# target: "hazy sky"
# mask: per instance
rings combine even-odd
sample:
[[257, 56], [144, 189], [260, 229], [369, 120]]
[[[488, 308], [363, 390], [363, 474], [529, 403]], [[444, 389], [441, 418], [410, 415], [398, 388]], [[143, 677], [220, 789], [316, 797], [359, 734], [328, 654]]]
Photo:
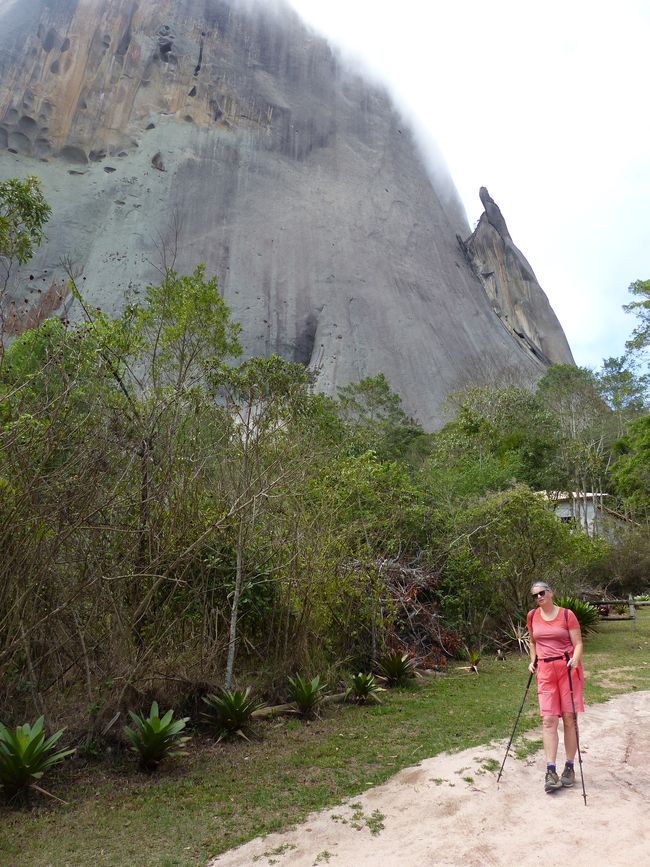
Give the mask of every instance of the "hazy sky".
[[513, 0], [444, 0], [289, 0], [303, 17], [391, 89], [401, 110], [411, 120], [425, 148], [433, 139], [442, 151], [473, 227], [482, 210], [477, 191], [484, 184], [501, 208], [514, 241], [528, 259], [562, 323], [578, 364], [599, 367], [603, 357], [622, 354], [635, 320], [620, 309], [630, 298], [626, 288], [635, 278], [650, 279], [650, 107], [648, 61], [650, 41], [650, 2], [646, 0], [590, 0], [549, 0], [542, 4]]

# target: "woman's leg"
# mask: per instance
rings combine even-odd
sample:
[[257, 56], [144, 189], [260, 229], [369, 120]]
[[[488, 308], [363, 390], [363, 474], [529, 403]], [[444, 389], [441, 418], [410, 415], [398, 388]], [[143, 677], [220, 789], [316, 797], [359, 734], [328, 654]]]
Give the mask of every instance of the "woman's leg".
[[563, 719], [564, 741], [566, 755], [566, 759], [571, 762], [573, 762], [577, 751], [577, 743], [575, 725], [573, 715], [572, 713], [563, 713]]
[[559, 738], [558, 737], [558, 726], [559, 720], [557, 716], [543, 716], [543, 738], [544, 748], [547, 764], [555, 764], [557, 755]]

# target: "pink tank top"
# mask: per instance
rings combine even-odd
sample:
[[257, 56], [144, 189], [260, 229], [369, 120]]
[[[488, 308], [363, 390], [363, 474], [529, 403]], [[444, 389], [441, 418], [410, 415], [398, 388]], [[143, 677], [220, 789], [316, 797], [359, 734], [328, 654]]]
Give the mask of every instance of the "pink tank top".
[[537, 655], [539, 659], [562, 655], [566, 653], [573, 654], [573, 647], [569, 632], [570, 630], [579, 628], [579, 623], [575, 614], [571, 610], [559, 608], [557, 615], [550, 621], [544, 620], [538, 608], [529, 612], [527, 616], [527, 626], [529, 634], [534, 641]]

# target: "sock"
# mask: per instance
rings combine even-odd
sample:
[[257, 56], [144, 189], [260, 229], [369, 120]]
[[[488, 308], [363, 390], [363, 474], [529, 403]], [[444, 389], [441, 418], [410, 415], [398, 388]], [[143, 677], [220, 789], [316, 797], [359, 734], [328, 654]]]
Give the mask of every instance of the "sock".
[[574, 761], [572, 761], [566, 760], [566, 761], [565, 765], [567, 769], [573, 770], [574, 768]]
[[547, 763], [547, 771], [551, 771], [555, 773], [556, 771], [556, 767], [555, 763]]

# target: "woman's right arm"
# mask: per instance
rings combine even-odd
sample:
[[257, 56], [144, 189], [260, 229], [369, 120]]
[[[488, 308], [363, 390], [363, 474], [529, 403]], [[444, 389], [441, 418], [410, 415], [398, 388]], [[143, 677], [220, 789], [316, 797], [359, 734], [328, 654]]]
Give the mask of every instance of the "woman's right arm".
[[529, 640], [529, 652], [531, 661], [528, 669], [531, 673], [535, 673], [537, 655], [536, 654], [536, 645], [533, 637], [532, 622], [532, 617], [534, 616], [534, 612], [529, 612], [526, 623]]
[[531, 661], [529, 665], [528, 670], [532, 673], [534, 673], [536, 668], [536, 648], [535, 643], [531, 635], [530, 640], [530, 655]]

